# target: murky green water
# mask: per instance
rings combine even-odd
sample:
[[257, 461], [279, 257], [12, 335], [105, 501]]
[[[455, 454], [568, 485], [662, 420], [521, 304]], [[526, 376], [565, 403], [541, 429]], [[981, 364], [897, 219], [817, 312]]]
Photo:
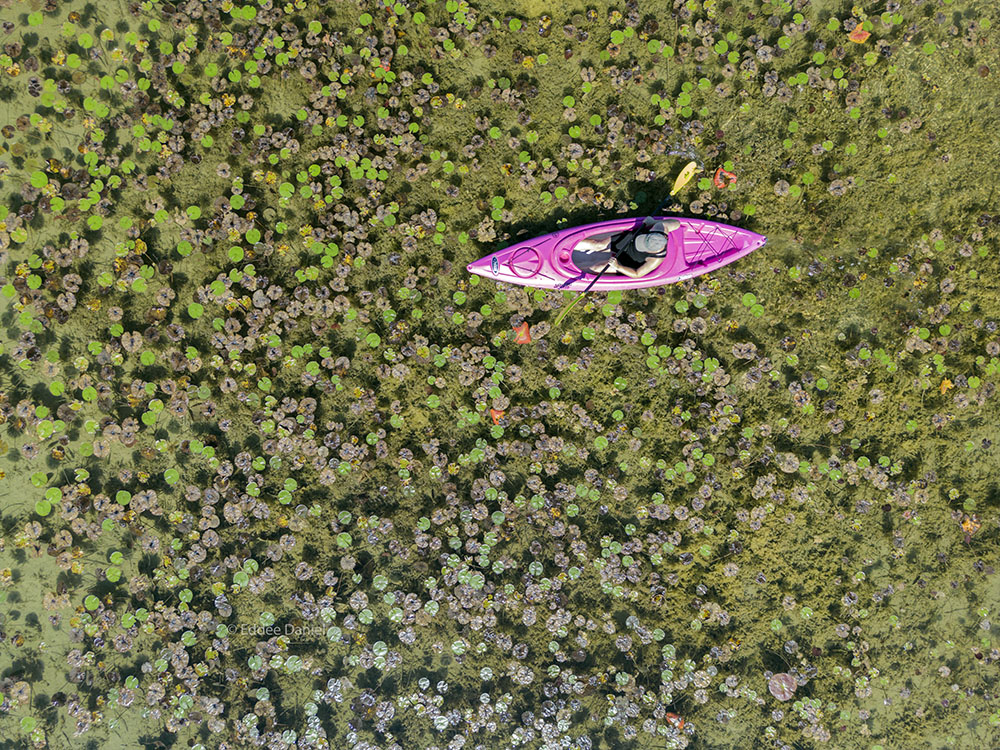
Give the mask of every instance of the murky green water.
[[[581, 3], [423, 4], [141, 2], [122, 5], [4, 1], [0, 10], [0, 323], [0, 692], [0, 736], [5, 747], [723, 748], [985, 748], [1000, 744], [995, 698], [998, 516], [996, 384], [1000, 353], [995, 174], [996, 9], [988, 2], [685, 2], [614, 6]], [[591, 296], [552, 327], [573, 296], [497, 284], [465, 273], [466, 264], [521, 237], [655, 208], [689, 159], [703, 167], [669, 209], [766, 233], [768, 245], [718, 273], [669, 287]], [[715, 187], [717, 168], [736, 175], [732, 186]], [[518, 343], [514, 329], [528, 322], [531, 343]]]

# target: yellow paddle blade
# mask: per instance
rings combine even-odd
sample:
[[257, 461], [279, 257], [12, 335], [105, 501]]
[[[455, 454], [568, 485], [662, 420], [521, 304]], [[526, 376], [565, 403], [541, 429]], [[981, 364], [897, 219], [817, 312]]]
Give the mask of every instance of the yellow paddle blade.
[[696, 162], [691, 161], [682, 169], [675, 181], [670, 194], [672, 196], [681, 190], [692, 178], [696, 172], [700, 171]]
[[553, 327], [558, 327], [567, 314], [570, 312], [583, 297], [585, 292], [579, 295], [565, 308], [563, 310], [557, 318], [555, 322]]

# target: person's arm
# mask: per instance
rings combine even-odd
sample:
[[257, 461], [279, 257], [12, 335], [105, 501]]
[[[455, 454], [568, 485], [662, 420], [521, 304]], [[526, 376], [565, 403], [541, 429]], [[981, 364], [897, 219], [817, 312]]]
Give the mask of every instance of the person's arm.
[[616, 271], [631, 278], [641, 278], [654, 270], [664, 259], [652, 257], [654, 258], [647, 258], [644, 262], [637, 270], [629, 267], [620, 265], [616, 263], [611, 269]]
[[640, 272], [642, 268], [636, 269], [620, 264], [612, 260], [612, 264], [609, 270], [625, 275], [632, 278], [638, 278], [641, 274]]
[[636, 273], [638, 278], [644, 276], [650, 273], [658, 267], [663, 262], [664, 258], [653, 257], [649, 257], [643, 264]]
[[610, 259], [607, 264], [607, 273], [616, 273], [629, 275], [628, 274], [633, 270], [617, 263], [615, 259]]

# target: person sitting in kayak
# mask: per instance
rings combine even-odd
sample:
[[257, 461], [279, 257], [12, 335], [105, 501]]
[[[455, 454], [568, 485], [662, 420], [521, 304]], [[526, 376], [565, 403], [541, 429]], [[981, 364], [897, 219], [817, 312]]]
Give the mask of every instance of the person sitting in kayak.
[[582, 270], [592, 273], [598, 273], [608, 264], [607, 273], [616, 273], [633, 278], [640, 278], [652, 272], [662, 263], [667, 253], [667, 235], [681, 226], [677, 219], [668, 219], [664, 221], [656, 221], [645, 231], [634, 238], [625, 249], [614, 258], [614, 249], [618, 234], [594, 237], [583, 240], [574, 247], [574, 254], [580, 253], [590, 257], [581, 257], [578, 263], [575, 257], [574, 262]]

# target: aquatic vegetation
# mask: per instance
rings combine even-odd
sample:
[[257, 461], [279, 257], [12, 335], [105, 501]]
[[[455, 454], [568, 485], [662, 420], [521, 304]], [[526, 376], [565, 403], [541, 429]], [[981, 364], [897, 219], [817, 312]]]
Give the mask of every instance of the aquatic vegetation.
[[[236, 747], [694, 747], [900, 744], [986, 747], [1000, 722], [989, 674], [1000, 658], [992, 633], [999, 533], [993, 430], [1000, 351], [996, 294], [992, 63], [996, 7], [984, 2], [886, 4], [878, 9], [788, 2], [674, 3], [661, 8], [448, 2], [85, 4], [72, 1], [0, 7], [0, 320], [0, 735], [22, 745]], [[651, 210], [674, 192], [669, 210], [741, 225], [769, 236], [768, 248], [718, 272], [673, 286], [587, 296], [560, 328], [554, 324], [574, 295], [498, 284], [463, 272], [466, 263], [506, 244], [573, 225]]]
[[768, 688], [770, 693], [777, 699], [784, 702], [790, 700], [794, 695], [797, 688], [797, 684], [795, 679], [791, 674], [785, 673], [780, 673], [771, 676], [768, 682]]

